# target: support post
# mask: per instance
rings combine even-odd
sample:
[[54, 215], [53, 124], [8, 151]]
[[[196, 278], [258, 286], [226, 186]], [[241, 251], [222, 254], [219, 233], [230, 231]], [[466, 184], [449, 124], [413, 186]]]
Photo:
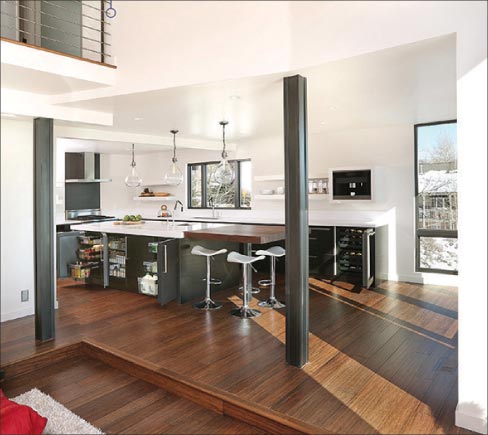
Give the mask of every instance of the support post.
[[37, 118], [34, 122], [34, 234], [35, 256], [35, 335], [37, 340], [45, 341], [54, 339], [55, 335], [55, 286], [54, 229], [54, 185], [53, 181], [54, 173], [53, 119]]
[[286, 233], [286, 359], [289, 364], [298, 367], [302, 367], [309, 361], [309, 296], [308, 279], [309, 275], [308, 254], [309, 245], [308, 238], [308, 156], [307, 133], [307, 95], [306, 78], [299, 75], [284, 78], [284, 129], [285, 163], [285, 179], [286, 197], [285, 201]]

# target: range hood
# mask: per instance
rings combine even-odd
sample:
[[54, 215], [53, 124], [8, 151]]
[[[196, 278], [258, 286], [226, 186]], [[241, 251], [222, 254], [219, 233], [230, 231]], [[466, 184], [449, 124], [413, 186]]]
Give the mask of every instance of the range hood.
[[65, 183], [100, 183], [113, 181], [110, 179], [100, 178], [100, 153], [84, 152], [82, 153], [65, 153]]

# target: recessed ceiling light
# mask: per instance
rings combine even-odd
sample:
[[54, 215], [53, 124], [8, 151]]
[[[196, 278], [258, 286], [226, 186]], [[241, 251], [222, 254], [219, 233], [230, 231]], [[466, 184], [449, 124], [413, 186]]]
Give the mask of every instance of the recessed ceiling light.
[[229, 97], [231, 100], [238, 100], [242, 98], [238, 95], [233, 95]]
[[134, 121], [140, 121], [144, 119], [141, 117], [136, 117], [135, 116]]
[[330, 107], [329, 105], [329, 110], [333, 111], [337, 111], [338, 109], [338, 107], [333, 105], [331, 105]]
[[326, 121], [322, 121], [321, 120], [320, 125], [325, 125], [326, 123]]

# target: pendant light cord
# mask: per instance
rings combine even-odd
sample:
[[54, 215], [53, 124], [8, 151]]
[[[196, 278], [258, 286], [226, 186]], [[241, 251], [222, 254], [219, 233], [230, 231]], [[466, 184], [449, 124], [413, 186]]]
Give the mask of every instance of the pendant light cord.
[[135, 161], [134, 146], [136, 145], [132, 144], [132, 158], [131, 167], [135, 167], [136, 165]]
[[220, 125], [222, 125], [222, 129], [223, 147], [222, 153], [221, 155], [223, 159], [226, 159], [228, 156], [226, 150], [225, 132], [225, 128], [228, 123], [227, 121], [222, 121], [221, 120]]
[[172, 162], [175, 163], [178, 161], [176, 157], [176, 135], [178, 132], [178, 130], [173, 130], [169, 131], [173, 134], [173, 155]]

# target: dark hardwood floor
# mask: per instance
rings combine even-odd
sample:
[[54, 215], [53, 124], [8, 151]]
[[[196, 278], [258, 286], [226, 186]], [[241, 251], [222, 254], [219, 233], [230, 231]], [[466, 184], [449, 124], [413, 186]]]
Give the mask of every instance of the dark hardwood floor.
[[[109, 289], [83, 287], [66, 280], [58, 286], [57, 339], [37, 346], [33, 337], [34, 318], [30, 317], [3, 323], [1, 333], [2, 365], [69, 343], [76, 343], [83, 339], [133, 355], [158, 367], [172, 371], [190, 380], [214, 387], [221, 391], [255, 403], [264, 409], [271, 409], [335, 433], [469, 433], [454, 426], [454, 412], [457, 401], [457, 290], [453, 288], [386, 282], [371, 290], [362, 290], [358, 293], [348, 283], [310, 279], [310, 362], [301, 370], [287, 365], [284, 358], [285, 312], [262, 309], [263, 316], [245, 321], [230, 316], [229, 311], [241, 300], [235, 289], [215, 293], [215, 299], [224, 302], [224, 308], [213, 312], [202, 312], [192, 309], [191, 304], [179, 305], [173, 302], [161, 308], [153, 298]], [[268, 295], [266, 289], [253, 300], [253, 306]], [[278, 292], [283, 297], [282, 285]]]
[[255, 427], [209, 410], [148, 383], [135, 378], [95, 360], [84, 357], [54, 364], [48, 368], [30, 373], [4, 382], [1, 387], [9, 397], [14, 397], [35, 387], [49, 395], [75, 413], [106, 433], [135, 434], [151, 433], [164, 434], [247, 434], [264, 433]]

